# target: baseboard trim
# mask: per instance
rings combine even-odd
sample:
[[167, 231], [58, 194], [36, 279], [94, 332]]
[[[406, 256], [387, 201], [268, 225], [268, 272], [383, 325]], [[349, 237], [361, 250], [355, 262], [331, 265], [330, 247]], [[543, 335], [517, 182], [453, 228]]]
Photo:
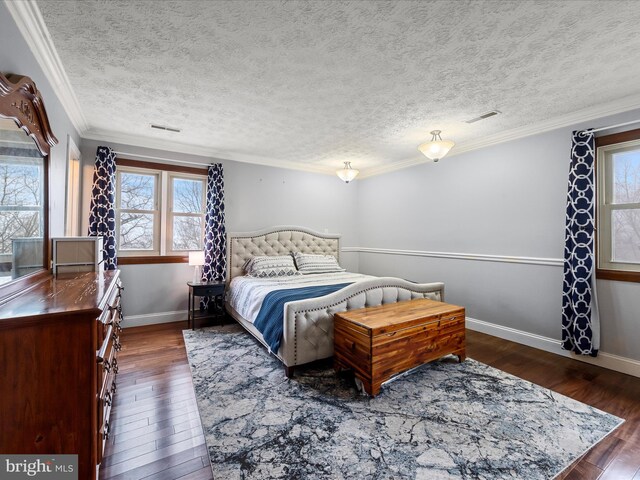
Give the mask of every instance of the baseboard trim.
[[563, 267], [563, 259], [559, 258], [529, 257], [466, 253], [450, 252], [444, 252], [382, 248], [358, 247], [343, 247], [341, 252], [352, 252], [391, 255], [440, 258], [463, 260], [482, 261], [505, 263]]
[[123, 328], [137, 327], [140, 326], [156, 324], [169, 323], [181, 321], [185, 321], [187, 318], [187, 310], [182, 311], [172, 311], [137, 315], [125, 316], [122, 323]]
[[640, 361], [603, 352], [600, 351], [597, 358], [573, 354], [562, 349], [558, 340], [495, 324], [480, 320], [470, 317], [466, 317], [466, 327], [471, 330], [487, 334], [542, 350], [576, 360], [634, 376], [640, 378]]

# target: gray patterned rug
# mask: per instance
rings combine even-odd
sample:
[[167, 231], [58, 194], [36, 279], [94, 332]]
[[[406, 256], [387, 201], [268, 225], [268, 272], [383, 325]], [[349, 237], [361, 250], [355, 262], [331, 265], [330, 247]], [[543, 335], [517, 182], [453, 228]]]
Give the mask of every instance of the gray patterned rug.
[[238, 325], [183, 331], [198, 404], [215, 479], [468, 479], [551, 479], [623, 422], [618, 418], [473, 360], [459, 364], [448, 358], [421, 367], [383, 386], [381, 394], [374, 399], [358, 394], [352, 378], [336, 376], [330, 366], [299, 370], [293, 380], [286, 380], [281, 364]]

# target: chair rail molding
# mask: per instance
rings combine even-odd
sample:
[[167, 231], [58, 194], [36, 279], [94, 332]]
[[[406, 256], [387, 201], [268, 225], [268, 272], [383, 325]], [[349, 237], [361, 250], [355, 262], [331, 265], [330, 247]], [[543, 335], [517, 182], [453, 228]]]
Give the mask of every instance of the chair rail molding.
[[350, 252], [405, 256], [420, 257], [443, 258], [461, 260], [466, 260], [505, 263], [537, 265], [559, 267], [563, 267], [563, 258], [528, 257], [524, 256], [513, 256], [482, 254], [450, 252], [443, 252], [416, 250], [409, 250], [385, 248], [357, 247], [343, 247], [342, 252]]

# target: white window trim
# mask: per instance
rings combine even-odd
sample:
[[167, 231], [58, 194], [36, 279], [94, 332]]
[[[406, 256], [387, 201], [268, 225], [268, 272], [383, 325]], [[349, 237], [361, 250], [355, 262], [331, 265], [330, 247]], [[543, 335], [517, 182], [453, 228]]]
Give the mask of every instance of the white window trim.
[[[174, 213], [171, 211], [173, 190], [172, 190], [173, 178], [182, 178], [202, 181], [203, 185], [202, 202], [203, 210], [202, 214], [179, 214], [187, 216], [201, 216], [202, 229], [199, 241], [203, 244], [204, 236], [204, 225], [206, 205], [207, 174], [202, 175], [149, 168], [126, 166], [118, 166], [116, 170], [117, 177], [116, 184], [116, 224], [117, 252], [119, 257], [157, 256], [186, 256], [189, 250], [172, 250], [172, 223]], [[156, 210], [150, 211], [125, 210], [120, 209], [121, 183], [120, 177], [121, 173], [137, 173], [156, 176], [155, 203]], [[154, 213], [154, 229], [153, 250], [124, 250], [120, 248], [120, 220], [122, 212]]]
[[596, 164], [597, 172], [597, 219], [598, 223], [597, 238], [597, 265], [598, 269], [626, 272], [640, 272], [640, 263], [633, 263], [613, 261], [611, 220], [612, 212], [618, 210], [631, 209], [635, 208], [640, 209], [640, 203], [631, 203], [617, 204], [613, 203], [613, 176], [612, 155], [622, 151], [640, 148], [640, 139], [603, 146], [597, 149], [597, 160]]

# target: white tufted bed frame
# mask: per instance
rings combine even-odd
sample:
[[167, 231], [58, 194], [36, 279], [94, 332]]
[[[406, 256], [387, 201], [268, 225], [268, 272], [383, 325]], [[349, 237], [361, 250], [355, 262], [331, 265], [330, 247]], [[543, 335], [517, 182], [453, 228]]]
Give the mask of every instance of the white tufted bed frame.
[[[283, 337], [280, 348], [275, 355], [283, 362], [287, 376], [292, 376], [294, 367], [314, 361], [331, 357], [333, 353], [333, 315], [338, 312], [419, 298], [428, 298], [440, 301], [444, 301], [444, 284], [440, 282], [424, 284], [416, 284], [402, 279], [390, 277], [379, 277], [350, 285], [334, 293], [321, 297], [290, 302], [285, 304]], [[257, 255], [284, 255], [295, 252], [334, 255], [339, 261], [340, 245], [340, 234], [322, 234], [302, 227], [282, 226], [254, 232], [229, 234], [227, 242], [227, 286], [235, 276], [244, 274], [243, 269], [246, 260]], [[261, 334], [250, 322], [243, 318], [227, 303], [226, 307], [229, 314], [262, 343], [266, 346]]]

